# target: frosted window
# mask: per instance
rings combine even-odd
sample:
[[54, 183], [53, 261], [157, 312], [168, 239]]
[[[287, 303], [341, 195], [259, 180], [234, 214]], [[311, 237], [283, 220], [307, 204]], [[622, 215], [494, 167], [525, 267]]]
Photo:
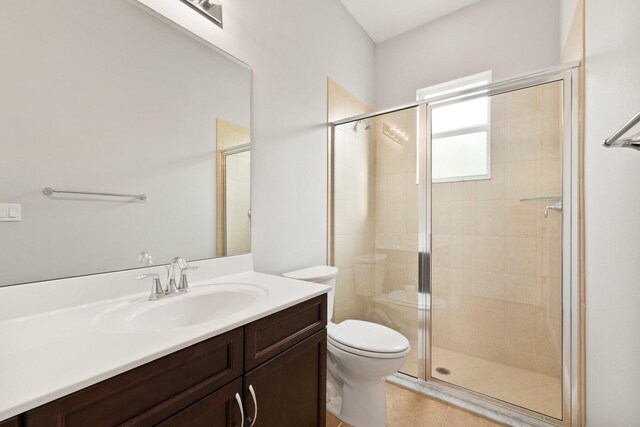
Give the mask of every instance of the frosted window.
[[432, 115], [432, 133], [436, 134], [488, 124], [488, 98], [480, 98], [472, 100], [453, 104], [433, 109]]
[[466, 180], [484, 178], [488, 178], [488, 132], [482, 131], [432, 139], [432, 178], [434, 182]]
[[[467, 180], [490, 179], [490, 139], [490, 102], [489, 97], [481, 97], [469, 100], [461, 101], [441, 106], [435, 105], [431, 112], [432, 148], [432, 182], [446, 182]], [[444, 96], [452, 94], [451, 100], [460, 99], [455, 94], [461, 90], [479, 88], [477, 94], [482, 94], [482, 87], [491, 81], [491, 71], [474, 75], [422, 89], [417, 92], [418, 99], [440, 99]]]

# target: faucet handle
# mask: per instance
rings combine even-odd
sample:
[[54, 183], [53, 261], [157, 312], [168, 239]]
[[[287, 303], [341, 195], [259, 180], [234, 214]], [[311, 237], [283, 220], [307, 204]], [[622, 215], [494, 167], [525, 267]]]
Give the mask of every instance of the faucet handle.
[[156, 300], [163, 297], [165, 293], [160, 280], [160, 276], [155, 273], [150, 273], [137, 276], [136, 279], [141, 280], [151, 277], [153, 281], [151, 293], [148, 299], [152, 301]]
[[188, 264], [184, 259], [180, 257], [176, 257], [173, 261], [181, 271], [186, 269], [190, 268]]
[[189, 266], [185, 261], [184, 263], [184, 267], [181, 266], [180, 271], [181, 269], [181, 274], [180, 281], [177, 287], [177, 292], [181, 292], [185, 293], [190, 292], [190, 290], [188, 284], [187, 271], [190, 270], [195, 270], [199, 268], [196, 266]]

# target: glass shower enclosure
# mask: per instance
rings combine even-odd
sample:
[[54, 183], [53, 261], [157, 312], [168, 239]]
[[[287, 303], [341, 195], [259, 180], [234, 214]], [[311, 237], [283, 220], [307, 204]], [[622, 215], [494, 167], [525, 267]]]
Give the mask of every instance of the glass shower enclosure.
[[576, 267], [575, 241], [577, 222], [575, 207], [577, 172], [575, 151], [577, 74], [571, 66], [421, 101], [409, 106], [339, 121], [333, 124], [330, 151], [329, 262], [339, 267], [334, 322], [352, 318], [376, 322], [397, 330], [411, 341], [411, 353], [397, 378], [426, 389], [457, 393], [480, 405], [491, 405], [561, 425], [569, 425], [575, 405], [575, 379], [577, 374]]

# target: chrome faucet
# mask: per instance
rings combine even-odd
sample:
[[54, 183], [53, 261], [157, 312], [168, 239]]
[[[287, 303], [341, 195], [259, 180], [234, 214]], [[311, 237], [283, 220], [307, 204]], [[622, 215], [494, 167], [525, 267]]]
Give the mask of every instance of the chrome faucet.
[[[197, 269], [197, 267], [191, 267], [182, 257], [177, 257], [172, 260], [172, 262], [168, 268], [168, 277], [167, 294], [180, 293], [187, 293], [190, 291], [188, 286], [187, 271]], [[175, 276], [176, 272], [176, 268], [180, 270], [180, 283], [176, 286]]]
[[154, 273], [147, 273], [149, 274], [144, 274], [136, 277], [136, 279], [141, 280], [150, 277], [153, 279], [152, 289], [149, 298], [150, 301], [154, 301], [164, 297], [165, 296], [165, 292], [162, 286], [159, 275]]
[[175, 257], [172, 261], [167, 267], [166, 265], [167, 271], [167, 286], [165, 291], [166, 295], [172, 295], [177, 292], [177, 288], [175, 278], [175, 270], [179, 261], [185, 262], [179, 257]]
[[188, 284], [187, 271], [194, 270], [198, 268], [197, 266], [189, 266], [187, 262], [180, 258], [177, 265], [180, 269], [180, 281], [177, 287], [177, 292], [186, 293], [190, 292]]
[[[175, 257], [169, 265], [164, 267], [167, 269], [167, 285], [165, 290], [161, 283], [159, 275], [154, 273], [145, 274], [135, 277], [139, 280], [151, 277], [153, 281], [151, 293], [148, 299], [154, 301], [166, 297], [173, 296], [180, 293], [186, 293], [191, 292], [188, 285], [187, 272], [189, 270], [194, 270], [198, 268], [189, 266], [187, 262], [182, 257]], [[176, 269], [180, 269], [180, 281], [178, 285], [176, 285], [175, 275], [176, 273]]]

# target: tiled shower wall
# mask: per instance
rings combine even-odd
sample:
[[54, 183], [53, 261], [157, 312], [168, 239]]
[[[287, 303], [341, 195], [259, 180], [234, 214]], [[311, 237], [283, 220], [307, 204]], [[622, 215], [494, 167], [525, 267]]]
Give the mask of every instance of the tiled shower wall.
[[561, 87], [559, 82], [493, 97], [491, 105], [491, 179], [465, 182], [439, 183], [433, 185], [433, 345], [488, 360], [558, 377], [561, 371], [561, 215], [553, 210], [545, 220], [544, 207], [560, 201], [519, 201], [524, 198], [561, 195]]
[[[368, 301], [367, 320], [378, 322], [401, 333], [410, 341], [411, 351], [400, 371], [415, 376], [419, 374], [418, 363], [419, 347], [418, 343], [419, 319], [417, 285], [418, 281], [418, 200], [416, 131], [416, 108], [384, 115], [376, 118], [376, 245], [375, 252], [386, 257], [383, 263], [375, 266], [376, 270], [385, 269], [383, 292]], [[406, 133], [409, 139], [397, 141], [384, 134], [385, 125], [390, 128], [396, 128]]]
[[[356, 293], [354, 260], [356, 256], [373, 252], [375, 243], [375, 201], [376, 165], [374, 135], [373, 130], [365, 131], [362, 124], [355, 130], [354, 123], [335, 127], [335, 154], [334, 175], [335, 179], [334, 216], [334, 265], [339, 268], [337, 280], [334, 313], [334, 321], [339, 322], [346, 319], [362, 319], [365, 312], [365, 305]], [[372, 110], [335, 82], [328, 80], [328, 122], [369, 112]]]
[[[376, 158], [377, 162], [376, 175], [376, 251], [386, 255], [386, 292], [418, 287], [418, 194], [416, 155], [416, 109], [409, 109], [378, 117], [376, 121]], [[408, 140], [398, 142], [383, 134], [384, 124], [403, 130], [408, 136]], [[409, 331], [400, 331], [407, 335]], [[412, 336], [416, 331], [410, 331]]]

